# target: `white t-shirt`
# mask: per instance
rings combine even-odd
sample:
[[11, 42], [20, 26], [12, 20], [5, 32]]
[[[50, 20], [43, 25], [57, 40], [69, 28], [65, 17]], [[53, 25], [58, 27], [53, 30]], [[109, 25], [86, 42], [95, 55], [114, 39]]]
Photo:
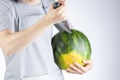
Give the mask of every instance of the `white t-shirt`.
[[[62, 71], [59, 68], [55, 63], [54, 60], [53, 53], [51, 45], [52, 31], [52, 27], [50, 27], [47, 29], [40, 35], [31, 43], [26, 47], [15, 54], [14, 54], [10, 56], [9, 57], [5, 56], [6, 60], [6, 67], [5, 80], [20, 80], [24, 78], [34, 77], [48, 75], [50, 76], [50, 80], [64, 80], [63, 77]], [[0, 0], [0, 31], [6, 29], [10, 29], [15, 32], [16, 31], [24, 30], [25, 29], [29, 27], [36, 22], [42, 18], [45, 14], [45, 12], [47, 12], [50, 5], [55, 0], [42, 0], [42, 2], [43, 4], [36, 5], [34, 6], [26, 3], [20, 2], [17, 3], [10, 0]], [[21, 38], [24, 39], [24, 38], [25, 37]], [[46, 80], [45, 78], [44, 80]]]

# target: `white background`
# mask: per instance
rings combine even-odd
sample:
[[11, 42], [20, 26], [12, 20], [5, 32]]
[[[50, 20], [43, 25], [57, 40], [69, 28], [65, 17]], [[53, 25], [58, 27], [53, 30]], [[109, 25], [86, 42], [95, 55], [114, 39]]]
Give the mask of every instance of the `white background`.
[[[67, 0], [68, 12], [68, 16], [71, 22], [74, 26], [74, 28], [75, 28], [85, 33], [89, 39], [91, 43], [92, 47], [92, 60], [94, 61], [94, 65], [91, 71], [90, 71], [84, 75], [75, 75], [67, 73], [64, 70], [65, 80], [120, 80], [120, 75], [119, 77], [120, 71], [120, 65], [119, 61], [120, 55], [120, 33], [120, 0]], [[5, 67], [4, 59], [2, 54], [0, 54], [0, 80], [2, 80], [3, 75]], [[56, 30], [53, 32], [56, 33]]]

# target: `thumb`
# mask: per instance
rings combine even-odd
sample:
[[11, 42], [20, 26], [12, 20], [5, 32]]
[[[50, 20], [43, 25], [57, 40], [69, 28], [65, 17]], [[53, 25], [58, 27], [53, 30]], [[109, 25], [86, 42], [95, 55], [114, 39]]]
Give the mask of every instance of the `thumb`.
[[92, 62], [92, 60], [84, 60], [83, 62], [86, 64], [91, 64]]

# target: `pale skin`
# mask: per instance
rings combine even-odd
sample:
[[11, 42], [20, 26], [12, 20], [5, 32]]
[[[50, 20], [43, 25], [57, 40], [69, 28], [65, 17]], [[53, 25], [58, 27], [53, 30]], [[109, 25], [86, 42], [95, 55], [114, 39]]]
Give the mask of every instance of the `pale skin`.
[[[4, 53], [8, 56], [9, 56], [13, 54], [14, 54], [27, 46], [33, 41], [34, 41], [34, 39], [40, 35], [41, 35], [41, 33], [45, 31], [49, 26], [57, 22], [62, 22], [60, 21], [66, 20], [67, 16], [65, 1], [63, 0], [59, 0], [60, 4], [61, 2], [62, 4], [63, 5], [56, 9], [53, 9], [52, 5], [51, 5], [50, 9], [46, 15], [41, 19], [34, 24], [28, 28], [24, 30], [17, 32], [13, 32], [10, 30], [4, 30], [0, 32], [0, 45]], [[81, 75], [87, 72], [92, 68], [93, 64], [94, 63], [90, 60], [86, 60], [84, 61], [85, 65], [86, 66], [82, 66], [76, 62], [75, 62], [69, 66], [70, 67], [66, 69], [67, 72], [75, 74], [81, 74]], [[42, 1], [38, 0], [22, 0], [22, 1], [30, 4], [33, 5], [39, 4]], [[24, 40], [23, 38], [24, 36]]]

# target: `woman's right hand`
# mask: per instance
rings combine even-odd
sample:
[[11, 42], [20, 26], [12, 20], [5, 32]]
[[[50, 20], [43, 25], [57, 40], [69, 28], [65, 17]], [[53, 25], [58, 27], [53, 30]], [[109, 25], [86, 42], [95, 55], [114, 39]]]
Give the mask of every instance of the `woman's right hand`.
[[66, 20], [67, 17], [66, 12], [66, 8], [65, 1], [61, 1], [59, 0], [59, 1], [62, 5], [59, 7], [55, 9], [53, 7], [53, 3], [51, 6], [48, 12], [45, 17], [47, 21], [48, 23], [48, 21], [52, 24], [53, 24]]

